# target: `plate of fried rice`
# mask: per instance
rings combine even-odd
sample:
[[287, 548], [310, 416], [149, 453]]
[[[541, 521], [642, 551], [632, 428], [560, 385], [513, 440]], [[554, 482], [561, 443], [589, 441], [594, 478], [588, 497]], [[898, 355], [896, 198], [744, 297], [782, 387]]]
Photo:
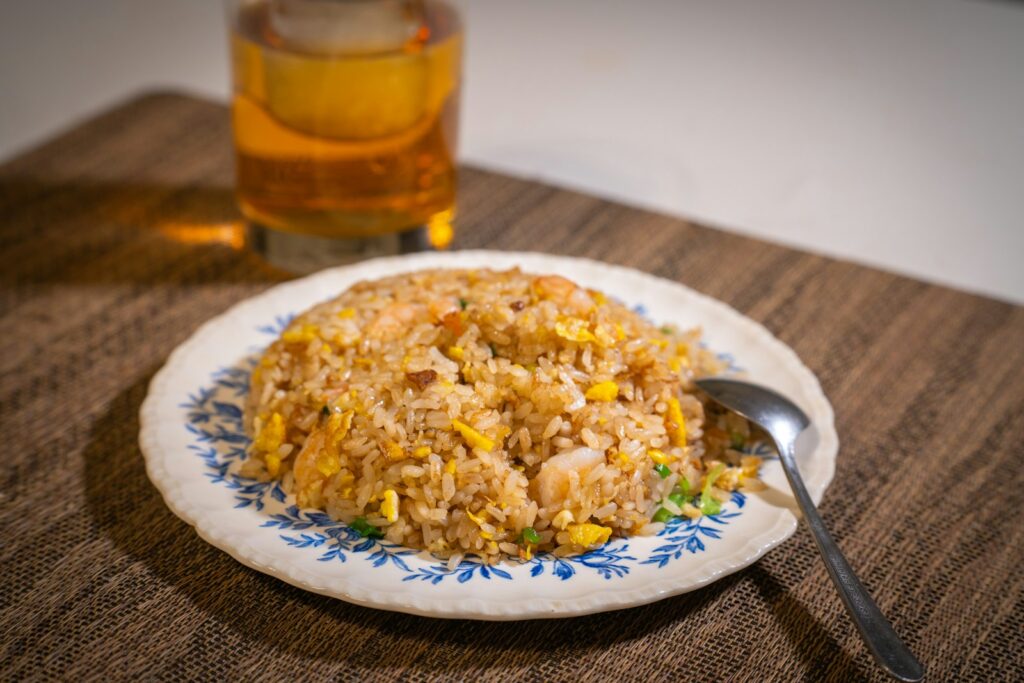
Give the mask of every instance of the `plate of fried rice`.
[[807, 488], [818, 502], [832, 477], [838, 445], [831, 408], [811, 370], [765, 328], [718, 301], [647, 273], [583, 259], [524, 253], [464, 251], [383, 258], [325, 271], [271, 288], [208, 322], [177, 348], [153, 380], [141, 411], [140, 442], [150, 477], [171, 509], [209, 542], [249, 566], [305, 589], [366, 606], [430, 616], [495, 620], [564, 617], [635, 606], [700, 587], [750, 564], [794, 533], [793, 500], [769, 439], [746, 421], [717, 407], [695, 387], [694, 379], [715, 375], [740, 376], [775, 389], [796, 401], [813, 420], [797, 455]]

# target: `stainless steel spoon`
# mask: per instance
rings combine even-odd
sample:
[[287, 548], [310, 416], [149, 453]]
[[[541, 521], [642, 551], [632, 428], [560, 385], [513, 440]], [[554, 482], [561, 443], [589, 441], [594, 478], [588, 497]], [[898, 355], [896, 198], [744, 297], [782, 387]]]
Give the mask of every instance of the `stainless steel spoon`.
[[803, 411], [788, 399], [769, 389], [738, 380], [713, 378], [696, 381], [697, 386], [717, 402], [763, 428], [774, 440], [786, 476], [830, 575], [863, 640], [879, 664], [892, 676], [903, 681], [920, 681], [924, 673], [923, 667], [900, 639], [861, 583], [827, 530], [800, 476], [795, 459], [795, 443], [797, 436], [810, 425], [810, 420]]

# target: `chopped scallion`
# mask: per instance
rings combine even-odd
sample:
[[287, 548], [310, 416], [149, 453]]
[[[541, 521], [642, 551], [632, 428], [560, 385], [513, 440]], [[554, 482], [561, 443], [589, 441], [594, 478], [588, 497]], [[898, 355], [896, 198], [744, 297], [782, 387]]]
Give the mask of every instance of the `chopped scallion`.
[[720, 502], [709, 494], [702, 493], [700, 500], [699, 508], [702, 514], [708, 516], [713, 516], [719, 514], [721, 511], [721, 506]]
[[727, 466], [723, 463], [719, 463], [712, 468], [706, 475], [702, 490], [702, 493], [710, 493], [710, 490], [714, 483], [725, 470]]
[[658, 523], [663, 523], [667, 522], [675, 516], [667, 509], [661, 506], [656, 512], [652, 518], [652, 521]]
[[680, 508], [688, 502], [689, 502], [689, 497], [683, 493], [675, 490], [669, 494], [668, 499]]
[[725, 464], [719, 463], [707, 473], [700, 497], [699, 507], [703, 515], [713, 516], [721, 512], [721, 503], [711, 495], [711, 489], [715, 481], [724, 472], [726, 468]]
[[663, 479], [667, 478], [671, 473], [670, 469], [664, 464], [659, 464], [654, 465], [654, 471]]
[[350, 528], [356, 531], [361, 537], [368, 538], [381, 538], [385, 535], [382, 530], [368, 522], [365, 517], [358, 517], [349, 524]]
[[535, 545], [539, 544], [540, 540], [538, 532], [532, 527], [525, 527], [522, 532], [522, 539], [524, 543]]
[[681, 477], [673, 491], [681, 492], [685, 496], [690, 496], [691, 494], [689, 482], [685, 477]]

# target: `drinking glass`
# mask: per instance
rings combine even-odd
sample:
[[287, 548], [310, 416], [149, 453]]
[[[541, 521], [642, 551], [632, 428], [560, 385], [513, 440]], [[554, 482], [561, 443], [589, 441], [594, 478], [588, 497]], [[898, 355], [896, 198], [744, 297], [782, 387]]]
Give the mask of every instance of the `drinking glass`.
[[253, 243], [274, 262], [294, 270], [306, 270], [369, 256], [418, 248], [446, 248], [453, 238], [456, 186], [455, 154], [463, 35], [458, 13], [441, 0], [227, 0], [233, 75], [232, 115], [235, 149], [238, 203], [252, 229]]

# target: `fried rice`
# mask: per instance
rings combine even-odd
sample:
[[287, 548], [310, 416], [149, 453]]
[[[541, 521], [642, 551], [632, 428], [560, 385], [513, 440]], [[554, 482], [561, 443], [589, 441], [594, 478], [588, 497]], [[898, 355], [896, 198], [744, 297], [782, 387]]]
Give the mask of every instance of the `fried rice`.
[[655, 535], [671, 518], [715, 514], [736, 488], [757, 488], [759, 459], [740, 450], [752, 438], [749, 424], [737, 416], [716, 411], [695, 389], [693, 379], [722, 372], [725, 364], [700, 345], [700, 331], [657, 326], [617, 301], [556, 275], [531, 275], [515, 270], [426, 270], [358, 284], [295, 318], [262, 356], [253, 371], [245, 421], [253, 438], [243, 474], [263, 480], [278, 479], [300, 506], [321, 509], [363, 534], [448, 557], [453, 565], [469, 553], [491, 563], [512, 555], [526, 560], [540, 550], [563, 556], [599, 547], [614, 536]]

